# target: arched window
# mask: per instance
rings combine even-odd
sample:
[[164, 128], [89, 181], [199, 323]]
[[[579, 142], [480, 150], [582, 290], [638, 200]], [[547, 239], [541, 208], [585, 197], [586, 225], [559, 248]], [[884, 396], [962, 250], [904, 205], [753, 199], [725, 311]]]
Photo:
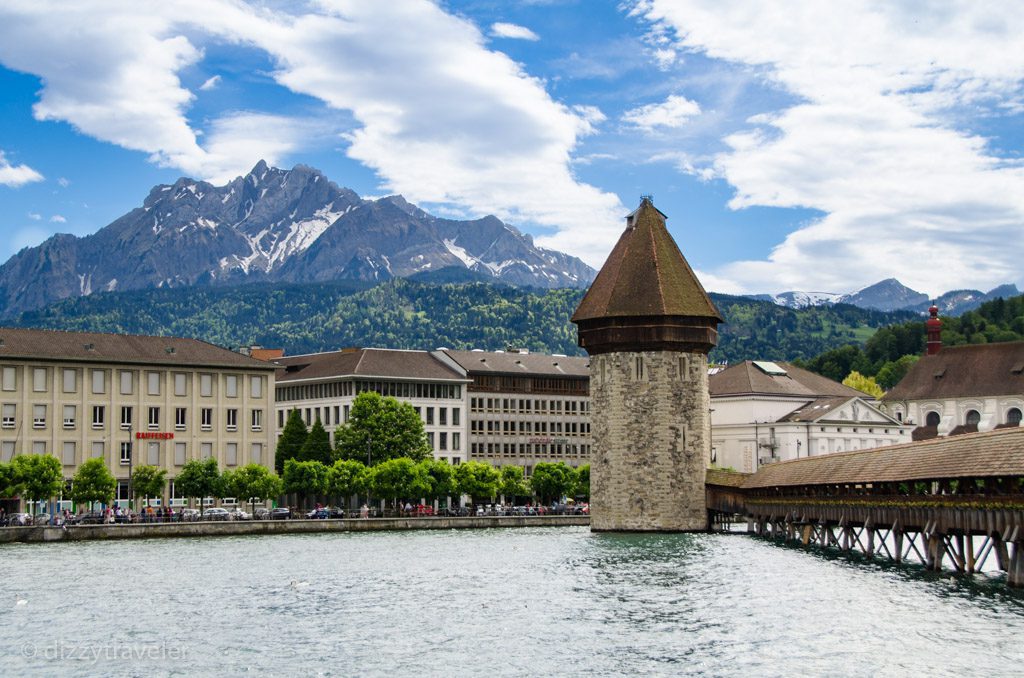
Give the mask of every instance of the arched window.
[[965, 423], [969, 426], [977, 426], [980, 421], [980, 415], [978, 411], [974, 410], [969, 410], [966, 415]]
[[1022, 418], [1022, 411], [1018, 408], [1011, 408], [1007, 413], [1006, 419], [1007, 423], [1012, 425], [1019, 426], [1021, 422]]
[[941, 419], [939, 414], [933, 411], [927, 413], [926, 418], [926, 425], [932, 427], [937, 427], [939, 424]]

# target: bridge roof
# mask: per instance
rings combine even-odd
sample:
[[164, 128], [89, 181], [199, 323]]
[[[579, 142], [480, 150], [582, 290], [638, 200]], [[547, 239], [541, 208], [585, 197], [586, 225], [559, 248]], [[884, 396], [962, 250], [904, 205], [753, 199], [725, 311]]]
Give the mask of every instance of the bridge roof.
[[927, 480], [949, 478], [1024, 476], [1024, 427], [981, 433], [969, 434], [859, 451], [831, 454], [781, 462], [764, 466], [745, 480], [743, 489], [814, 485], [854, 484]]

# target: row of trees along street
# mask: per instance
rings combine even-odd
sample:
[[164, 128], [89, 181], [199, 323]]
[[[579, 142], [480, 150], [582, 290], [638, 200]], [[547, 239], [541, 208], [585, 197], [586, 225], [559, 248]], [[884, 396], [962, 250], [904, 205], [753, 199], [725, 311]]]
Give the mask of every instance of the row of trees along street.
[[[502, 496], [507, 501], [525, 500], [546, 503], [569, 497], [589, 497], [589, 465], [574, 469], [561, 462], [537, 464], [528, 481], [521, 466], [508, 465], [497, 469], [486, 463], [471, 461], [454, 466], [432, 457], [422, 422], [411, 405], [369, 391], [356, 397], [348, 423], [337, 428], [334, 447], [319, 420], [308, 430], [297, 411], [291, 411], [274, 455], [277, 475], [258, 463], [221, 471], [215, 458], [188, 461], [174, 480], [175, 496], [185, 498], [234, 498], [254, 505], [285, 493], [294, 494], [304, 507], [312, 498], [341, 499], [362, 495], [392, 501], [441, 501], [466, 495], [475, 502], [487, 502]], [[23, 497], [33, 505], [62, 495], [80, 507], [112, 504], [118, 484], [102, 458], [91, 458], [80, 466], [67, 489], [61, 463], [54, 455], [16, 455], [9, 464], [0, 463], [0, 497]], [[164, 496], [168, 486], [167, 469], [143, 465], [134, 468], [132, 475], [133, 496], [149, 500]]]

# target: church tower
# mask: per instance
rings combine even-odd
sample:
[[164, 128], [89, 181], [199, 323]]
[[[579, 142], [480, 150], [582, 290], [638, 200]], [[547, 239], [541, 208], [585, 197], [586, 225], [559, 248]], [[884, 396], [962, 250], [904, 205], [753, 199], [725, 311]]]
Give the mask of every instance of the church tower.
[[666, 216], [645, 196], [637, 210], [626, 218], [626, 228], [571, 319], [578, 327], [578, 344], [589, 352], [592, 436], [591, 473], [591, 529], [595, 531], [697, 531], [706, 529], [705, 474], [710, 455], [710, 409], [706, 355], [716, 344], [721, 317], [665, 227]]

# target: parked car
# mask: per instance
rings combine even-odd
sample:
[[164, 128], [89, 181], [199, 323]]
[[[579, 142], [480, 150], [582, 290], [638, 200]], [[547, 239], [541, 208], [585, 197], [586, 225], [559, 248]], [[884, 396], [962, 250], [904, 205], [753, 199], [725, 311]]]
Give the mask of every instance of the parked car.
[[251, 518], [249, 513], [240, 508], [236, 508], [229, 511], [229, 516], [231, 520], [250, 520]]
[[11, 526], [26, 526], [31, 524], [32, 518], [29, 513], [11, 513], [6, 519], [6, 525]]
[[289, 508], [285, 507], [280, 507], [270, 510], [270, 519], [274, 520], [278, 520], [289, 519], [291, 516], [291, 512]]
[[255, 509], [253, 516], [253, 519], [258, 520], [265, 520], [270, 519], [270, 509], [264, 507], [260, 507]]
[[178, 514], [180, 522], [190, 522], [199, 520], [200, 512], [198, 509], [190, 508], [182, 508]]
[[228, 510], [220, 507], [207, 508], [203, 515], [204, 520], [211, 521], [228, 521], [230, 518], [230, 514]]
[[345, 511], [339, 507], [321, 507], [317, 509], [314, 509], [306, 514], [306, 519], [340, 519], [345, 517]]
[[105, 516], [103, 512], [99, 511], [92, 511], [75, 515], [70, 518], [69, 524], [79, 525], [92, 524], [103, 524]]

